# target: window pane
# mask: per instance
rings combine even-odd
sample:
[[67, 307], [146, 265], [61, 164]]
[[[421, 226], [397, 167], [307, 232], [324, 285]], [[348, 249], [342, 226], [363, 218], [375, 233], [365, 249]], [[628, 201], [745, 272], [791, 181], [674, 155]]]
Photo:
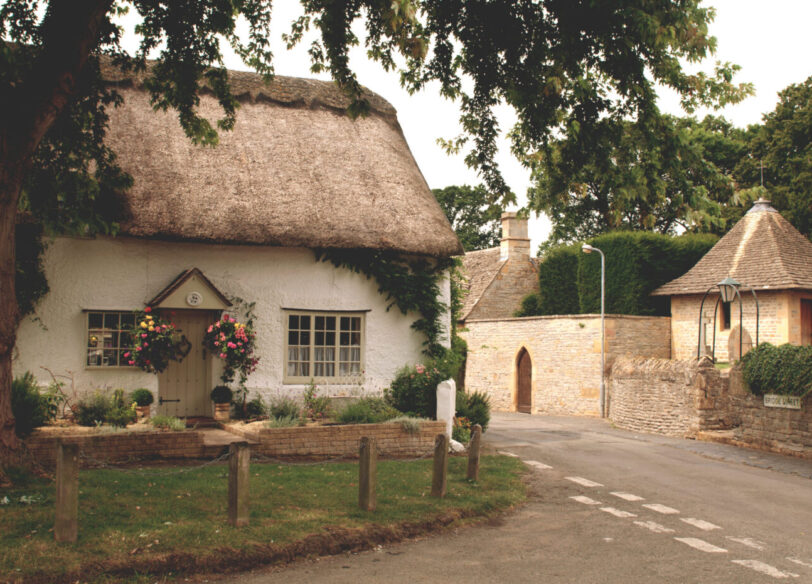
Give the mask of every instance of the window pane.
[[101, 331], [89, 331], [88, 336], [88, 347], [93, 348], [98, 347], [100, 342], [101, 336]]
[[288, 345], [298, 345], [298, 335], [296, 332], [292, 331], [288, 333]]
[[321, 316], [317, 316], [316, 318], [315, 316], [315, 329], [318, 330], [324, 330], [325, 321], [325, 317]]
[[300, 328], [302, 329], [309, 330], [310, 328], [310, 316], [301, 316], [300, 319]]
[[335, 332], [330, 332], [326, 333], [326, 340], [325, 345], [332, 346], [336, 345], [335, 344], [336, 334]]
[[350, 344], [354, 346], [360, 346], [360, 332], [352, 332], [350, 338]]
[[341, 346], [345, 346], [349, 345], [350, 337], [350, 333], [348, 332], [341, 332], [340, 335], [340, 344]]
[[350, 324], [350, 318], [348, 317], [341, 317], [340, 321], [341, 323], [341, 330], [344, 331], [349, 330]]
[[103, 365], [108, 366], [117, 366], [117, 351], [115, 350], [105, 349], [103, 356]]
[[351, 330], [356, 331], [360, 331], [360, 318], [356, 317], [352, 317], [354, 318], [351, 318]]
[[100, 366], [102, 363], [102, 351], [100, 350], [93, 349], [88, 351], [87, 364], [89, 366]]
[[322, 346], [326, 343], [324, 343], [325, 339], [325, 333], [323, 332], [315, 332], [315, 339], [314, 344], [317, 346]]
[[323, 376], [325, 375], [324, 370], [325, 368], [323, 363], [319, 363], [318, 362], [314, 363], [314, 375], [319, 376]]
[[296, 370], [297, 368], [296, 363], [292, 362], [288, 362], [287, 367], [287, 375], [290, 376], [296, 376]]
[[104, 316], [104, 328], [107, 329], [114, 329], [114, 330], [119, 328], [119, 317], [118, 313], [106, 313]]
[[323, 360], [330, 361], [334, 361], [335, 359], [335, 349], [334, 347], [324, 348], [325, 359]]
[[336, 317], [326, 317], [326, 329], [329, 330], [335, 330], [336, 326]]
[[325, 371], [323, 375], [327, 377], [331, 377], [335, 376], [335, 364], [331, 362], [327, 362], [329, 363], [325, 363], [324, 368], [325, 366]]
[[289, 315], [289, 329], [298, 329], [299, 327], [299, 316], [297, 315]]
[[88, 318], [88, 322], [89, 328], [97, 329], [102, 328], [103, 324], [103, 315], [100, 313], [89, 313]]
[[301, 367], [300, 375], [304, 376], [308, 376], [310, 375], [309, 370], [309, 363], [301, 363], [300, 367]]
[[135, 315], [131, 313], [121, 313], [121, 327], [124, 328], [132, 327], [135, 323]]

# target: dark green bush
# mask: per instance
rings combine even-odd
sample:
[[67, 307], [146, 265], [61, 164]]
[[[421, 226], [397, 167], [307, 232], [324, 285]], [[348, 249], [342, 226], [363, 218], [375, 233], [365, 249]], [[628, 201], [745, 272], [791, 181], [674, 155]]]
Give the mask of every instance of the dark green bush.
[[147, 406], [151, 405], [154, 401], [154, 396], [152, 392], [144, 388], [140, 388], [133, 391], [130, 395], [130, 399], [134, 402], [140, 407]]
[[19, 437], [24, 438], [31, 434], [34, 428], [42, 426], [56, 417], [58, 403], [54, 394], [44, 394], [40, 392], [35, 378], [31, 372], [25, 372], [22, 376], [15, 378], [12, 382], [11, 406], [15, 421], [15, 432]]
[[136, 421], [136, 412], [132, 407], [124, 406], [115, 406], [107, 412], [104, 422], [116, 427], [126, 427], [127, 425]]
[[383, 398], [375, 397], [366, 397], [361, 399], [354, 403], [350, 404], [340, 411], [336, 417], [336, 421], [345, 424], [355, 424], [382, 423], [398, 417], [402, 415], [401, 413], [386, 402]]
[[98, 390], [91, 395], [80, 398], [73, 407], [73, 411], [78, 424], [84, 426], [94, 426], [102, 424], [106, 421], [108, 415], [115, 407], [110, 396]]
[[268, 408], [261, 397], [262, 396], [258, 396], [247, 402], [246, 407], [246, 413], [249, 418], [257, 418], [262, 417], [267, 415]]
[[287, 397], [279, 397], [272, 401], [269, 407], [269, 413], [271, 418], [279, 419], [280, 418], [299, 418], [301, 414], [301, 408], [297, 402], [291, 398]]
[[803, 396], [812, 390], [812, 346], [799, 346], [787, 344], [777, 346], [767, 343], [762, 343], [744, 355], [742, 359], [742, 374], [752, 393], [759, 396], [768, 393], [786, 395]]
[[485, 432], [488, 426], [490, 419], [490, 398], [485, 392], [473, 392], [471, 393], [457, 392], [456, 399], [456, 413], [457, 417], [463, 417], [469, 420], [471, 426], [478, 424], [482, 427], [482, 431]]
[[579, 295], [577, 281], [580, 245], [556, 247], [548, 251], [538, 266], [539, 296], [536, 315], [576, 314], [580, 312]]
[[230, 403], [233, 397], [233, 392], [228, 386], [224, 385], [219, 385], [214, 387], [210, 394], [211, 399], [215, 404], [219, 404]]
[[[657, 287], [682, 275], [690, 269], [717, 241], [716, 236], [705, 234], [691, 234], [675, 237], [647, 232], [612, 232], [594, 238], [588, 242], [603, 251], [606, 258], [606, 313], [667, 316], [669, 312], [668, 298], [649, 296]], [[601, 259], [599, 253], [585, 254], [580, 252], [577, 278], [580, 313], [600, 313], [600, 267]]]
[[520, 307], [514, 314], [515, 317], [521, 317], [541, 315], [541, 297], [539, 293], [532, 293], [521, 299]]
[[435, 362], [431, 361], [425, 365], [405, 366], [398, 371], [386, 394], [386, 401], [396, 409], [408, 415], [434, 419], [436, 415], [436, 388], [439, 383], [449, 378], [448, 373], [435, 366]]

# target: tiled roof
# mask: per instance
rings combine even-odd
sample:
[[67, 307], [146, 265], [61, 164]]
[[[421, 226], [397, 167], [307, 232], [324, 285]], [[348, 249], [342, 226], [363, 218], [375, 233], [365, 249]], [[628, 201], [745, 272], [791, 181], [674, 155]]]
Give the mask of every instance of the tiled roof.
[[487, 249], [465, 253], [462, 260], [463, 275], [467, 281], [466, 292], [461, 313], [460, 320], [464, 320], [479, 301], [483, 294], [507, 260], [501, 258], [500, 247], [496, 247]]
[[737, 224], [687, 273], [655, 290], [654, 295], [675, 295], [704, 293], [712, 286], [729, 276], [743, 284], [758, 289], [812, 289], [812, 243], [765, 201], [759, 200]]

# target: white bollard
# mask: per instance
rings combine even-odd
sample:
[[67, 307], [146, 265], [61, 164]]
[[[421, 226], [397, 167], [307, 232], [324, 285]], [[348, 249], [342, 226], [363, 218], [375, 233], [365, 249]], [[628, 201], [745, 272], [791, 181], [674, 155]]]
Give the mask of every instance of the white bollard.
[[453, 420], [456, 410], [456, 383], [452, 378], [439, 383], [437, 387], [437, 409], [436, 420], [446, 422], [446, 435], [451, 439]]

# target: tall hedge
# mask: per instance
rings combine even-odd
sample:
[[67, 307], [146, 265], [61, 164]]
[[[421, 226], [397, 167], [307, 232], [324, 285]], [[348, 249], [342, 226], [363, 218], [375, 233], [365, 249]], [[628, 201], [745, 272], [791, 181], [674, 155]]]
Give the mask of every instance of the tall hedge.
[[742, 374], [752, 393], [759, 396], [767, 393], [802, 396], [812, 391], [812, 346], [798, 346], [787, 344], [776, 346], [769, 343], [762, 343], [744, 355], [742, 359]]
[[[603, 251], [606, 257], [606, 312], [616, 314], [668, 316], [669, 312], [668, 298], [649, 296], [657, 287], [684, 274], [715, 244], [718, 238], [709, 234], [691, 234], [674, 237], [647, 232], [613, 232], [593, 238], [588, 242]], [[600, 311], [600, 257], [598, 253], [586, 254], [579, 251], [577, 285], [580, 313], [596, 313]]]
[[545, 256], [539, 267], [540, 300], [538, 306], [540, 315], [577, 314], [580, 310], [578, 295], [577, 280], [580, 246], [562, 246], [550, 250]]

